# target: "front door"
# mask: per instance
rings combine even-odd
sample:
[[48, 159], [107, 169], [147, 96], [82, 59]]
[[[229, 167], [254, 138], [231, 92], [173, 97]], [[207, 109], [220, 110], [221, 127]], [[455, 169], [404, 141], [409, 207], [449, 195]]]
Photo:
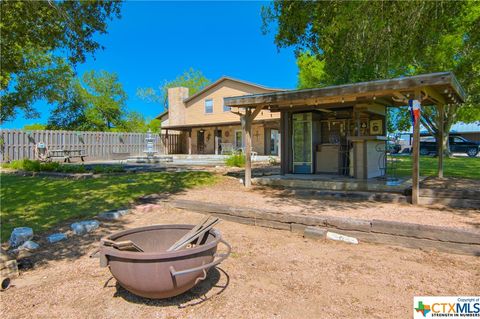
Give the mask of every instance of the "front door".
[[199, 130], [198, 132], [197, 130], [197, 154], [203, 154], [205, 151], [205, 137], [204, 132], [203, 130]]
[[215, 154], [222, 154], [222, 146], [221, 148], [222, 140], [222, 130], [217, 130], [216, 137], [216, 142], [217, 152], [216, 150]]
[[278, 155], [279, 145], [279, 131], [276, 129], [271, 129], [270, 132], [270, 154], [273, 155]]

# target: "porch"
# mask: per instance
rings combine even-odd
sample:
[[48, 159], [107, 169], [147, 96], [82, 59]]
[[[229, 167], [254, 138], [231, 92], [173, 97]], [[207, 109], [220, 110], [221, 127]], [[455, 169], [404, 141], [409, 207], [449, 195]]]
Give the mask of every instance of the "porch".
[[367, 179], [358, 179], [345, 176], [330, 174], [287, 174], [283, 175], [275, 175], [252, 178], [253, 184], [269, 186], [275, 186], [293, 188], [299, 188], [319, 190], [346, 191], [369, 192], [395, 193], [400, 194], [405, 194], [405, 190], [412, 187], [411, 178], [402, 178], [390, 179], [382, 177], [378, 177]]
[[[224, 98], [224, 105], [233, 108], [240, 117], [246, 138], [247, 147], [245, 173], [245, 187], [251, 187], [251, 165], [249, 148], [252, 144], [251, 133], [252, 122], [262, 110], [267, 109], [271, 112], [280, 112], [281, 150], [281, 175], [298, 174], [332, 173], [353, 177], [360, 180], [369, 179], [366, 184], [370, 184], [370, 178], [379, 177], [386, 166], [382, 163], [386, 158], [380, 154], [386, 150], [387, 107], [395, 107], [410, 106], [414, 121], [413, 128], [412, 165], [411, 178], [412, 190], [411, 201], [414, 205], [419, 203], [420, 178], [419, 173], [419, 149], [421, 104], [431, 107], [438, 114], [439, 132], [443, 136], [444, 128], [445, 106], [461, 104], [466, 98], [465, 92], [451, 72], [441, 72], [407, 77], [301, 90], [297, 90]], [[438, 156], [438, 177], [443, 177], [443, 143], [439, 143]]]

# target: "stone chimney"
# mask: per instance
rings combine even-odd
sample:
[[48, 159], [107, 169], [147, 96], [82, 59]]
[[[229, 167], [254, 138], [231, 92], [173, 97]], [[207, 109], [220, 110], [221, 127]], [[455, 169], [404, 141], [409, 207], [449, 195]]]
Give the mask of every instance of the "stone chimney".
[[186, 123], [185, 115], [186, 113], [186, 109], [185, 105], [183, 101], [189, 97], [189, 89], [185, 87], [177, 87], [173, 88], [168, 88], [168, 111], [169, 125], [181, 125]]

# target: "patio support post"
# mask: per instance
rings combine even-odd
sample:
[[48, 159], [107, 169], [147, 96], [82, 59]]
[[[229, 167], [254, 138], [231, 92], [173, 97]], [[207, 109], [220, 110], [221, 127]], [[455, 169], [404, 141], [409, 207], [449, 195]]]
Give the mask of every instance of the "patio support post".
[[[417, 205], [419, 202], [419, 154], [420, 124], [420, 120], [416, 120], [413, 128], [412, 161], [413, 165], [412, 166], [412, 204]], [[416, 89], [415, 94], [415, 99], [421, 102], [421, 91]]]
[[242, 122], [243, 134], [245, 137], [245, 155], [246, 159], [245, 164], [245, 179], [244, 183], [247, 188], [251, 187], [251, 131], [251, 110], [246, 108], [246, 112], [244, 116], [244, 120]]
[[169, 153], [169, 132], [167, 128], [165, 135], [165, 154], [168, 155]]
[[252, 165], [251, 158], [252, 138], [251, 137], [252, 125], [253, 121], [263, 108], [262, 106], [257, 106], [253, 113], [250, 108], [246, 108], [245, 114], [241, 116], [241, 122], [243, 133], [245, 137], [245, 179], [244, 184], [246, 188], [251, 187], [251, 169]]
[[437, 110], [439, 113], [439, 137], [440, 135], [442, 139], [441, 141], [437, 141], [438, 147], [438, 175], [437, 173], [438, 178], [443, 178], [443, 167], [444, 147], [443, 142], [444, 132], [445, 112], [445, 108], [444, 104], [438, 104], [437, 106]]
[[188, 154], [191, 155], [192, 153], [192, 132], [191, 128], [188, 132]]
[[218, 155], [218, 129], [216, 126], [214, 129], [214, 141], [215, 155]]

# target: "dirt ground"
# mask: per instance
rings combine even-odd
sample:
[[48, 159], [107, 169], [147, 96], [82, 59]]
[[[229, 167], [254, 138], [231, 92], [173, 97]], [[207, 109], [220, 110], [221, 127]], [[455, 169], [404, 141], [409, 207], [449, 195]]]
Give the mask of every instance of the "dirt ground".
[[348, 217], [366, 219], [379, 219], [423, 224], [473, 229], [480, 229], [480, 209], [455, 209], [442, 206], [413, 206], [409, 204], [387, 203], [363, 201], [333, 200], [306, 198], [291, 195], [288, 191], [269, 187], [255, 186], [250, 189], [239, 187], [240, 183], [237, 178], [222, 176], [220, 182], [212, 186], [196, 188], [174, 196], [176, 198], [211, 202], [233, 206], [260, 208], [284, 213], [311, 214]]
[[51, 245], [35, 254], [15, 282], [15, 286], [1, 293], [0, 318], [412, 318], [413, 297], [421, 295], [478, 295], [480, 284], [480, 258], [369, 244], [350, 245], [345, 243], [312, 241], [290, 232], [244, 225], [223, 221], [218, 227], [233, 249], [232, 255], [217, 268], [211, 269], [206, 280], [189, 292], [167, 300], [150, 300], [137, 297], [117, 285], [107, 268], [100, 268], [98, 259], [89, 259], [88, 252], [95, 248], [100, 237], [115, 230], [157, 223], [195, 223], [203, 217], [199, 214], [176, 210], [166, 210], [163, 205], [144, 205], [119, 221], [112, 223], [103, 223], [101, 228], [85, 236], [79, 236]]

